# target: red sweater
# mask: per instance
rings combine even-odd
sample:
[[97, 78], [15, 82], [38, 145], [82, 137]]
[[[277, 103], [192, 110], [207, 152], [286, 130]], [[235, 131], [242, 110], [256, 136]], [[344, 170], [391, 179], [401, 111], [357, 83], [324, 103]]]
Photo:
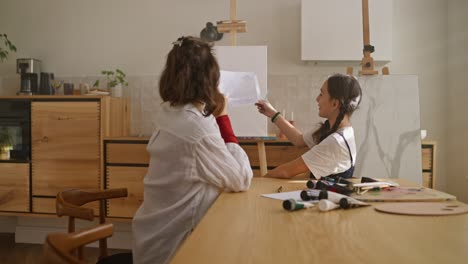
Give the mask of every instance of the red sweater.
[[227, 115], [223, 115], [216, 118], [216, 121], [220, 129], [220, 131], [221, 135], [225, 142], [226, 143], [230, 143], [228, 142], [234, 143], [238, 143], [238, 141], [232, 129], [231, 123], [229, 118]]

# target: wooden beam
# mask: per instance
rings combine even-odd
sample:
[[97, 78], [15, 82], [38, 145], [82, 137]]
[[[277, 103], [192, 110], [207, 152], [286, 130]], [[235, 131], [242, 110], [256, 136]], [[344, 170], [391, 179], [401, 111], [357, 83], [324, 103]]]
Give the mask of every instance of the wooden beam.
[[362, 0], [362, 6], [363, 28], [363, 39], [364, 47], [363, 52], [364, 56], [361, 62], [362, 68], [359, 72], [360, 75], [375, 75], [379, 72], [374, 70], [374, 61], [371, 55], [371, 51], [367, 49], [366, 48], [366, 47], [370, 47], [370, 40], [369, 19], [369, 15], [368, 0]]
[[233, 22], [234, 21], [237, 19], [237, 1], [235, 0], [231, 0], [230, 3], [230, 18]]
[[238, 33], [246, 32], [246, 22], [241, 20], [237, 20], [237, 0], [230, 0], [230, 20], [218, 21], [217, 24], [217, 28], [218, 32], [223, 33], [230, 33], [230, 44], [233, 46], [237, 45], [237, 33]]

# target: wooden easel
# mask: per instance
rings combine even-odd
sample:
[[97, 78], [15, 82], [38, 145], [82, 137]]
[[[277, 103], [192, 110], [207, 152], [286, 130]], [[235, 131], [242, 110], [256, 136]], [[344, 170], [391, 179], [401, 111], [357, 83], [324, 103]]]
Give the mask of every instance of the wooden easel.
[[220, 21], [217, 22], [217, 28], [218, 32], [223, 33], [230, 33], [231, 46], [232, 45], [233, 46], [237, 45], [237, 32], [242, 33], [246, 32], [246, 21], [241, 20], [237, 20], [237, 0], [230, 0], [230, 20], [226, 20]]
[[[237, 0], [230, 0], [230, 20], [218, 21], [217, 24], [217, 28], [218, 32], [223, 33], [230, 33], [230, 42], [231, 46], [237, 46], [237, 33], [242, 33], [246, 32], [246, 21], [241, 20], [237, 20]], [[257, 140], [257, 147], [259, 155], [260, 174], [263, 176], [268, 173], [267, 166], [265, 144], [263, 140]]]
[[[370, 45], [369, 15], [368, 0], [362, 0], [363, 34], [363, 44], [364, 42], [363, 55], [361, 62], [362, 69], [359, 71], [359, 75], [377, 75], [378, 71], [374, 70], [374, 60], [371, 55], [374, 51], [374, 46]], [[382, 75], [389, 75], [389, 67], [382, 67]], [[353, 73], [353, 68], [348, 66], [347, 70], [347, 74], [352, 75]]]

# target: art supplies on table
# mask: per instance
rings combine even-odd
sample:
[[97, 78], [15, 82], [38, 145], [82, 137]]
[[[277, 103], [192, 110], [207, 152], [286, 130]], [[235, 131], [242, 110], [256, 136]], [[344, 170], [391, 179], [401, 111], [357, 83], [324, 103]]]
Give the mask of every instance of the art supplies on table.
[[455, 196], [442, 192], [428, 188], [422, 187], [408, 187], [397, 186], [393, 187], [389, 187], [378, 191], [370, 191], [363, 194], [359, 194], [355, 193], [350, 196], [356, 199], [365, 202], [432, 202], [443, 201], [456, 200]]
[[346, 195], [350, 195], [354, 189], [350, 188], [350, 187], [352, 183], [348, 181], [341, 178], [336, 179], [329, 177], [322, 177], [321, 179], [317, 181], [313, 180], [309, 180], [306, 184], [307, 188], [312, 189], [324, 190], [331, 191]]
[[299, 201], [292, 199], [286, 199], [288, 200], [284, 200], [282, 204], [284, 209], [289, 211], [293, 211], [303, 209], [309, 208], [314, 206], [311, 202], [307, 202]]
[[318, 206], [319, 210], [323, 212], [329, 211], [340, 208], [340, 206], [338, 204], [334, 203], [329, 200], [325, 199], [323, 199], [319, 201]]
[[353, 198], [348, 196], [333, 192], [329, 191], [322, 190], [320, 193], [319, 198], [320, 200], [325, 199], [326, 199], [334, 203], [339, 205], [342, 199], [346, 199], [347, 200], [347, 204], [354, 204], [364, 206], [370, 205], [366, 203]]

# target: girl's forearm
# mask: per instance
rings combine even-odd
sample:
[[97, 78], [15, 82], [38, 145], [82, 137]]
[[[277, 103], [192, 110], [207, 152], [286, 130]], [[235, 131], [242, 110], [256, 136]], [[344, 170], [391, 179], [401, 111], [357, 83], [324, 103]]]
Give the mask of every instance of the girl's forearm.
[[300, 131], [282, 116], [281, 115], [277, 118], [276, 118], [274, 123], [286, 136], [291, 142], [292, 143], [297, 146], [305, 146], [305, 141], [304, 143], [302, 132]]

